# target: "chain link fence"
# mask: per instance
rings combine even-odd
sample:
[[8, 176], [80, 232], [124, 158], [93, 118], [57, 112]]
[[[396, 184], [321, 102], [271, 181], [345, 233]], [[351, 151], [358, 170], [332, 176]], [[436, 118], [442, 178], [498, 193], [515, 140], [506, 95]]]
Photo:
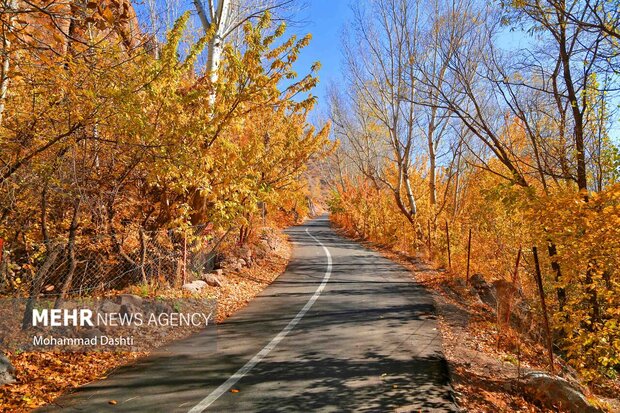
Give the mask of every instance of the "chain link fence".
[[230, 232], [213, 231], [209, 226], [202, 225], [188, 228], [151, 231], [125, 229], [121, 235], [91, 236], [78, 236], [73, 240], [55, 240], [44, 243], [9, 242], [0, 239], [0, 293], [16, 295], [39, 295], [77, 297], [99, 294], [141, 284], [178, 286], [215, 268], [218, 258], [218, 247], [223, 243]]

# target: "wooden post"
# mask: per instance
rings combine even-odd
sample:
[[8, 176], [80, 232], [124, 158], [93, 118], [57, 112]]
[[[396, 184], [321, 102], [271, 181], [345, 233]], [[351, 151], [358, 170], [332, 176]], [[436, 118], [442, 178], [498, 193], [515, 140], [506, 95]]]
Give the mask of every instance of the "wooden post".
[[445, 227], [447, 242], [447, 249], [448, 265], [448, 269], [451, 269], [451, 253], [450, 238], [448, 221], [446, 219], [445, 223]]
[[183, 285], [187, 283], [187, 238], [186, 234], [184, 234], [183, 243], [184, 241], [183, 250], [183, 270], [182, 281]]
[[431, 227], [431, 223], [429, 218], [427, 222], [428, 230], [428, 246], [429, 260], [432, 260], [433, 257], [432, 252], [432, 244]]
[[471, 250], [471, 246], [472, 230], [470, 227], [469, 232], [468, 240], [467, 255], [467, 265], [466, 280], [466, 284], [469, 284], [470, 272], [470, 266]]
[[550, 331], [549, 323], [545, 298], [539, 261], [536, 245], [532, 249], [534, 258], [535, 268], [535, 272], [536, 280], [540, 297], [543, 316], [545, 333], [546, 333], [547, 348], [550, 366], [550, 371], [553, 375], [554, 369], [554, 363], [553, 354], [552, 339]]
[[146, 265], [146, 254], [147, 250], [146, 243], [146, 237], [144, 229], [141, 227], [139, 231], [140, 239], [140, 256], [141, 254], [140, 263], [141, 275], [143, 284], [147, 286]]

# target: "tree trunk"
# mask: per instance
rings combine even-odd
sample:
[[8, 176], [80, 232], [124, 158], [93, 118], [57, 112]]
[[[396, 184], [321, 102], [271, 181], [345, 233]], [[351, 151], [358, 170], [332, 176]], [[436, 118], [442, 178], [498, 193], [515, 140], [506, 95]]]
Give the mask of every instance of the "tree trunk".
[[427, 139], [429, 155], [429, 200], [431, 211], [433, 214], [435, 209], [436, 203], [436, 158], [434, 140], [436, 110], [436, 107], [432, 107], [432, 113], [431, 118], [428, 129], [428, 134]]
[[[548, 254], [551, 260], [551, 267], [555, 274], [555, 280], [556, 284], [560, 282], [562, 277], [561, 267], [557, 259], [557, 250], [556, 246], [553, 242], [549, 242], [548, 247]], [[556, 294], [558, 301], [560, 311], [563, 311], [567, 298], [565, 289], [562, 287], [556, 287]]]
[[459, 146], [459, 151], [457, 155], [457, 162], [455, 178], [454, 193], [454, 203], [452, 213], [452, 217], [455, 218], [458, 212], [458, 195], [460, 187], [460, 177], [461, 157], [462, 151]]
[[546, 343], [548, 354], [551, 374], [554, 372], [554, 364], [553, 349], [550, 325], [549, 321], [547, 308], [545, 299], [545, 295], [542, 281], [542, 277], [537, 250], [537, 247], [533, 246], [532, 250], [534, 258], [535, 270], [535, 274], [539, 295], [541, 302], [541, 306], [546, 336]]
[[215, 13], [211, 17], [207, 13], [201, 0], [192, 0], [195, 6], [199, 16], [205, 32], [209, 32], [214, 27], [214, 31], [208, 45], [206, 71], [209, 75], [211, 82], [215, 83], [218, 79], [217, 73], [221, 59], [221, 55], [223, 50], [223, 45], [228, 27], [228, 20], [230, 8], [230, 0], [218, 0], [217, 7], [213, 8], [213, 3], [210, 4], [210, 11]]
[[22, 330], [32, 326], [32, 311], [35, 305], [36, 299], [41, 291], [46, 278], [48, 274], [52, 269], [58, 258], [58, 257], [63, 249], [62, 245], [57, 244], [50, 247], [46, 259], [37, 272], [31, 286], [22, 322]]
[[77, 264], [75, 256], [75, 240], [78, 227], [78, 219], [81, 200], [79, 196], [75, 199], [73, 215], [69, 233], [69, 238], [67, 246], [68, 266], [68, 270], [55, 303], [54, 308], [59, 308], [66, 297], [67, 293], [71, 287], [73, 278]]
[[583, 113], [585, 109], [585, 100], [584, 107], [580, 107], [578, 99], [578, 95], [575, 89], [570, 66], [570, 56], [567, 48], [566, 25], [564, 14], [566, 10], [565, 2], [561, 2], [562, 10], [558, 13], [559, 33], [559, 44], [560, 58], [562, 63], [563, 75], [570, 104], [573, 116], [574, 124], [575, 145], [577, 161], [577, 182], [579, 190], [587, 190], [587, 177], [585, 157], [584, 130], [584, 124]]
[[8, 25], [4, 27], [2, 35], [2, 62], [0, 72], [0, 126], [3, 121], [3, 116], [8, 92], [9, 82], [10, 82], [9, 78], [11, 46], [11, 42], [9, 38], [9, 33], [12, 28], [15, 17], [18, 8], [16, 0], [10, 0], [8, 3], [8, 10], [5, 9], [5, 13], [10, 13], [8, 20]]
[[417, 206], [413, 192], [411, 186], [408, 172], [406, 169], [404, 173], [405, 187], [410, 209], [410, 211], [413, 221], [415, 221], [415, 218], [417, 214]]

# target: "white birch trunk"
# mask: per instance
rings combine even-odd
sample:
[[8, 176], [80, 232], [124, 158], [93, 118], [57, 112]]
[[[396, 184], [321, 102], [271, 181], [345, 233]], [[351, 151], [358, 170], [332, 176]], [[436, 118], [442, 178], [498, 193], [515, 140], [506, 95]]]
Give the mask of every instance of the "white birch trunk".
[[149, 16], [151, 27], [151, 31], [153, 36], [152, 41], [152, 52], [155, 60], [160, 60], [160, 48], [158, 39], [157, 35], [159, 27], [155, 0], [148, 0], [148, 4]]
[[213, 0], [209, 0], [209, 11], [207, 12], [201, 0], [193, 0], [205, 32], [214, 29], [213, 37], [209, 40], [206, 70], [211, 81], [214, 83], [218, 80], [218, 69], [220, 64], [223, 47], [229, 24], [229, 17], [231, 4], [231, 0], [218, 0], [216, 6]]
[[[11, 14], [8, 20], [8, 28], [6, 28], [2, 34], [2, 63], [0, 73], [0, 126], [3, 121], [3, 114], [5, 109], [6, 99], [8, 94], [10, 62], [11, 44], [9, 37], [9, 33], [12, 28], [17, 9], [17, 0], [9, 0], [8, 5], [9, 12]], [[6, 7], [7, 3], [3, 2]]]
[[[218, 0], [216, 6], [213, 0], [207, 0], [209, 6], [208, 15], [201, 0], [193, 0], [205, 32], [208, 32], [214, 28], [214, 33], [208, 44], [207, 57], [206, 72], [213, 85], [218, 81], [218, 71], [221, 59], [225, 37], [227, 34], [231, 0]], [[211, 106], [215, 105], [215, 90], [208, 99]]]

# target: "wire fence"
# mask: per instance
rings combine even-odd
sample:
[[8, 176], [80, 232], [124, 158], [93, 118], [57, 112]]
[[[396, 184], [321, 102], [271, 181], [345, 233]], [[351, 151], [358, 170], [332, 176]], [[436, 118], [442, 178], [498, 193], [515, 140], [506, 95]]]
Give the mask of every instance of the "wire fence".
[[22, 293], [30, 295], [45, 295], [84, 296], [122, 289], [130, 285], [143, 284], [165, 284], [177, 286], [214, 269], [218, 258], [218, 248], [230, 232], [215, 231], [205, 225], [187, 228], [152, 231], [125, 229], [121, 235], [89, 236], [77, 236], [73, 242], [66, 239], [34, 243], [0, 241], [0, 293]]

